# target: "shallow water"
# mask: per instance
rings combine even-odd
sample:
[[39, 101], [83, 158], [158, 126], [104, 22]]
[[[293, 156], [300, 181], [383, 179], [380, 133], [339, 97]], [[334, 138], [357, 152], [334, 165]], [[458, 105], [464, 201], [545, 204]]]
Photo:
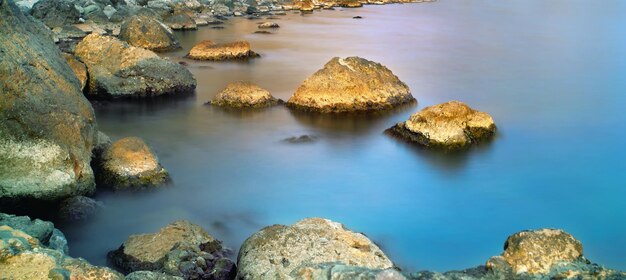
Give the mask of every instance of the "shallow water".
[[[103, 193], [98, 196], [108, 208], [92, 220], [78, 224], [60, 226], [69, 239], [71, 254], [104, 265], [106, 252], [119, 246], [130, 234], [152, 232], [176, 219], [190, 219], [237, 251], [244, 239], [262, 227], [273, 223], [290, 224], [304, 217], [320, 216], [339, 221], [375, 240], [400, 267], [410, 270], [442, 270], [459, 269], [483, 264], [490, 256], [500, 254], [505, 237], [520, 230], [546, 227], [563, 228], [583, 242], [587, 258], [612, 268], [626, 270], [626, 171], [624, 141], [626, 137], [626, 115], [622, 113], [626, 100], [626, 35], [626, 2], [614, 0], [596, 4], [586, 1], [440, 1], [436, 3], [380, 6], [319, 12], [304, 16], [290, 13], [276, 20], [282, 27], [272, 35], [252, 34], [258, 21], [237, 18], [227, 22], [221, 31], [204, 27], [197, 31], [177, 33], [185, 49], [165, 55], [188, 62], [199, 83], [196, 97], [143, 104], [111, 104], [95, 108], [100, 129], [115, 139], [135, 135], [147, 139], [173, 177], [174, 185], [161, 191], [131, 195]], [[385, 64], [409, 86], [420, 104], [378, 116], [325, 116], [292, 112], [282, 107], [252, 112], [233, 112], [202, 105], [228, 83], [239, 79], [255, 82], [286, 101], [302, 81], [333, 57], [358, 55]], [[498, 137], [493, 142], [461, 156], [443, 156], [423, 151], [383, 135], [382, 131], [421, 108], [455, 99], [492, 114], [499, 127]], [[196, 62], [181, 58], [193, 44], [206, 38], [221, 42], [246, 39], [262, 57], [248, 62]], [[304, 134], [317, 135], [317, 142], [297, 145], [282, 142], [284, 138]]]

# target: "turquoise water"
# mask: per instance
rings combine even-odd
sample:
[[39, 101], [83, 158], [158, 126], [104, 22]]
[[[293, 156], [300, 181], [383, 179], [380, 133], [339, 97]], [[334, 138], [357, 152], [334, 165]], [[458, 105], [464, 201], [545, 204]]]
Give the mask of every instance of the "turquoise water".
[[[187, 219], [199, 224], [236, 251], [245, 238], [262, 227], [274, 223], [289, 224], [306, 217], [324, 217], [341, 222], [375, 240], [400, 267], [409, 270], [445, 270], [466, 268], [482, 264], [491, 256], [500, 254], [506, 236], [521, 230], [548, 227], [565, 229], [583, 242], [587, 258], [615, 269], [626, 270], [626, 149], [622, 146], [626, 137], [626, 79], [626, 1], [443, 1], [437, 3], [381, 6], [319, 12], [304, 17], [293, 13], [275, 20], [283, 27], [271, 35], [254, 34], [256, 21], [237, 19], [229, 21], [222, 30], [203, 28], [195, 32], [177, 33], [185, 49], [165, 56], [186, 61], [200, 83], [195, 97], [143, 104], [106, 104], [95, 109], [101, 130], [113, 137], [140, 136], [147, 140], [173, 177], [174, 185], [161, 191], [131, 195], [102, 193], [97, 196], [108, 206], [100, 215], [82, 224], [60, 225], [70, 240], [71, 254], [104, 265], [106, 252], [119, 246], [130, 234], [151, 232], [176, 219]], [[384, 64], [408, 84], [420, 104], [380, 116], [324, 116], [293, 112], [281, 107], [252, 112], [230, 112], [202, 105], [229, 82], [243, 79], [254, 82], [286, 100], [303, 80], [332, 57], [358, 55]], [[383, 135], [384, 130], [423, 107], [456, 99], [492, 115], [499, 127], [497, 138], [490, 144], [460, 156], [447, 156], [426, 152]], [[194, 43], [204, 39], [223, 41], [246, 39], [263, 57], [247, 63], [218, 63], [189, 61], [181, 58]], [[293, 145], [280, 140], [304, 134], [318, 136], [315, 143]], [[358, 14], [363, 20], [351, 19]]]

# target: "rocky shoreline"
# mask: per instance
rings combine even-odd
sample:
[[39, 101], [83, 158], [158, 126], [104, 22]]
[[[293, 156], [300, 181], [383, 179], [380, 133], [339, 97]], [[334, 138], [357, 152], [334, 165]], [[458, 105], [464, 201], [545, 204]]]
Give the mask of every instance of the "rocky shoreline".
[[[424, 2], [405, 0], [301, 0], [249, 1], [141, 0], [0, 0], [0, 77], [3, 89], [0, 104], [0, 202], [0, 211], [11, 213], [30, 213], [37, 207], [61, 220], [74, 221], [88, 218], [106, 206], [90, 197], [98, 189], [121, 191], [142, 191], [167, 185], [171, 178], [145, 140], [130, 136], [112, 142], [99, 128], [89, 100], [141, 99], [192, 94], [198, 82], [185, 66], [155, 54], [180, 48], [172, 30], [189, 30], [208, 25], [218, 26], [233, 15], [256, 19], [283, 14], [287, 11], [310, 12], [316, 9], [353, 8], [369, 4]], [[276, 225], [265, 227], [245, 240], [235, 260], [227, 247], [199, 226], [186, 221], [174, 221], [157, 232], [132, 235], [107, 256], [116, 269], [93, 266], [85, 260], [69, 256], [66, 238], [51, 222], [0, 213], [0, 278], [6, 279], [406, 279], [626, 279], [626, 273], [604, 268], [585, 259], [581, 242], [562, 230], [542, 229], [515, 233], [506, 240], [503, 253], [486, 261], [485, 265], [465, 270], [441, 273], [428, 271], [402, 272], [373, 241], [339, 223], [321, 218], [307, 218], [289, 226]], [[386, 111], [416, 101], [407, 85], [382, 64], [359, 57], [335, 57], [303, 82], [286, 104], [290, 109], [326, 114]], [[386, 131], [427, 149], [447, 151], [465, 150], [492, 138], [496, 132], [495, 121], [486, 113], [478, 111], [461, 102], [452, 101], [426, 108]], [[240, 110], [265, 108], [285, 103], [256, 85], [245, 82], [231, 83], [208, 104]], [[188, 53], [189, 58], [201, 60], [249, 59], [258, 56], [246, 41], [222, 42], [202, 41]], [[313, 142], [315, 137], [302, 137], [284, 140], [290, 143]], [[261, 22], [258, 29], [281, 28], [274, 22]]]

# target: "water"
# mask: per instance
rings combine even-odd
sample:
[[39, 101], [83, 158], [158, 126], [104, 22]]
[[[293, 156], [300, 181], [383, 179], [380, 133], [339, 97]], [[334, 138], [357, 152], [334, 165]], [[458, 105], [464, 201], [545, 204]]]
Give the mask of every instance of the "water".
[[[102, 214], [85, 223], [61, 226], [69, 238], [71, 255], [83, 257], [97, 264], [105, 264], [105, 252], [117, 248], [130, 234], [152, 232], [176, 219], [187, 219], [199, 224], [236, 251], [250, 234], [269, 224], [291, 224], [302, 218], [318, 216], [337, 220], [377, 241], [398, 265], [409, 270], [450, 270], [475, 266], [500, 253], [506, 236], [521, 230], [545, 227], [563, 228], [583, 242], [587, 258], [615, 269], [626, 270], [626, 188], [625, 141], [626, 69], [626, 1], [607, 1], [594, 5], [587, 1], [440, 1], [435, 3], [380, 6], [320, 12], [305, 16], [290, 13], [276, 20], [282, 27], [271, 35], [252, 34], [257, 21], [237, 18], [226, 23], [224, 30], [205, 29], [177, 34], [185, 49], [166, 56], [187, 61], [199, 84], [196, 96], [187, 99], [146, 104], [116, 104], [95, 108], [100, 128], [115, 139], [127, 136], [141, 136], [149, 142], [173, 177], [174, 185], [161, 191], [131, 195], [104, 193], [97, 197], [108, 205]], [[355, 55], [383, 63], [408, 84], [420, 105], [377, 116], [323, 116], [293, 112], [281, 107], [256, 112], [231, 112], [203, 105], [230, 81], [247, 80], [258, 84], [286, 101], [302, 81], [334, 56]], [[456, 99], [491, 114], [498, 124], [499, 134], [493, 143], [462, 156], [443, 156], [423, 151], [385, 136], [382, 131], [423, 107]], [[247, 62], [196, 62], [181, 58], [193, 44], [206, 38], [221, 42], [246, 39], [263, 57]], [[320, 138], [316, 143], [296, 145], [281, 142], [285, 138], [309, 133]], [[351, 19], [358, 14], [363, 20]]]

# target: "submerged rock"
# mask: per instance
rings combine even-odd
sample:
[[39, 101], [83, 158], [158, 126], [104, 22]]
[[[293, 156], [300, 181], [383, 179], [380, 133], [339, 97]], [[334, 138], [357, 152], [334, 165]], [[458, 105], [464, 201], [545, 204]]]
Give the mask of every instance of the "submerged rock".
[[178, 276], [187, 279], [234, 279], [236, 270], [233, 262], [225, 258], [227, 251], [222, 247], [221, 242], [210, 235], [200, 227], [187, 221], [176, 221], [161, 229], [157, 233], [133, 235], [126, 240], [119, 249], [109, 253], [108, 257], [115, 265], [128, 272], [143, 270], [164, 273], [171, 276]]
[[216, 95], [210, 103], [211, 105], [224, 107], [243, 108], [261, 108], [273, 106], [279, 103], [279, 100], [275, 98], [266, 90], [254, 84], [247, 82], [236, 82], [228, 84], [226, 88]]
[[288, 102], [291, 107], [326, 113], [369, 111], [390, 109], [402, 104], [415, 101], [408, 87], [402, 82], [388, 69], [382, 65], [359, 57], [337, 58], [332, 59], [320, 70], [305, 80]]
[[[2, 279], [30, 280], [35, 279], [71, 279], [94, 280], [120, 280], [124, 279], [123, 275], [108, 268], [94, 266], [82, 259], [74, 259], [67, 255], [67, 246], [56, 246], [60, 244], [68, 244], [59, 241], [59, 239], [65, 240], [62, 233], [53, 227], [52, 223], [35, 220], [32, 224], [16, 222], [7, 224], [6, 220], [30, 221], [29, 217], [23, 216], [19, 217], [0, 213], [0, 270]], [[45, 224], [45, 232], [51, 235], [42, 240], [42, 236], [37, 237], [30, 234], [37, 234], [41, 231], [33, 231], [33, 224]]]
[[494, 121], [487, 113], [477, 111], [471, 108], [467, 105], [458, 101], [450, 101], [450, 102], [428, 107], [413, 115], [407, 121], [399, 123], [387, 131], [392, 134], [407, 140], [427, 147], [448, 150], [457, 150], [466, 148], [472, 144], [487, 140], [495, 134], [496, 128]]
[[51, 28], [58, 27], [62, 27], [69, 24], [78, 23], [80, 16], [80, 12], [77, 10], [72, 2], [67, 0], [42, 0], [34, 4], [32, 8], [31, 13], [34, 17], [42, 21], [46, 25]]
[[302, 135], [300, 136], [294, 136], [286, 138], [282, 141], [289, 143], [294, 144], [311, 143], [316, 141], [317, 139], [317, 137], [309, 135]]
[[123, 23], [120, 30], [119, 38], [136, 47], [139, 47], [155, 51], [168, 51], [180, 48], [179, 44], [170, 28], [153, 17], [143, 16], [133, 16]]
[[258, 25], [258, 28], [262, 29], [271, 28], [278, 28], [280, 27], [277, 23], [273, 22], [263, 22]]
[[70, 198], [63, 201], [61, 204], [58, 215], [61, 220], [68, 221], [75, 221], [84, 220], [96, 214], [104, 208], [104, 204], [91, 198], [82, 196], [78, 196]]
[[381, 250], [375, 244], [362, 234], [353, 232], [345, 228], [342, 224], [319, 218], [312, 218], [302, 220], [291, 226], [276, 225], [265, 228], [254, 234], [245, 241], [240, 250], [238, 260], [238, 278], [243, 279], [288, 279], [290, 275], [299, 273], [303, 266], [313, 266], [328, 263], [337, 263], [375, 269], [385, 269], [392, 268], [393, 264]]
[[193, 91], [196, 86], [196, 81], [190, 72], [183, 66], [158, 56], [154, 52], [141, 48], [134, 47], [113, 37], [91, 34], [83, 39], [76, 47], [75, 54], [87, 65], [90, 79], [88, 96], [94, 97], [117, 98], [135, 98], [165, 95], [185, 94]]
[[79, 81], [81, 90], [84, 90], [87, 83], [88, 77], [88, 75], [86, 65], [76, 59], [73, 55], [66, 53], [62, 53], [63, 56], [70, 67], [75, 74]]
[[250, 49], [250, 44], [245, 41], [241, 41], [219, 44], [209, 40], [204, 40], [193, 47], [186, 57], [197, 60], [214, 60], [243, 59], [257, 57], [258, 55]]
[[96, 124], [93, 109], [80, 90], [80, 83], [53, 42], [49, 30], [31, 17], [25, 15], [9, 0], [0, 0], [0, 120], [0, 193], [0, 208], [7, 209], [31, 207], [27, 202], [57, 201], [72, 196], [92, 193], [95, 189], [93, 172], [89, 164], [96, 130]]
[[160, 164], [157, 157], [142, 139], [135, 137], [127, 137], [112, 143], [110, 147], [104, 151], [101, 161], [96, 169], [99, 182], [116, 190], [132, 190], [157, 186], [164, 184], [169, 180], [169, 174]]

